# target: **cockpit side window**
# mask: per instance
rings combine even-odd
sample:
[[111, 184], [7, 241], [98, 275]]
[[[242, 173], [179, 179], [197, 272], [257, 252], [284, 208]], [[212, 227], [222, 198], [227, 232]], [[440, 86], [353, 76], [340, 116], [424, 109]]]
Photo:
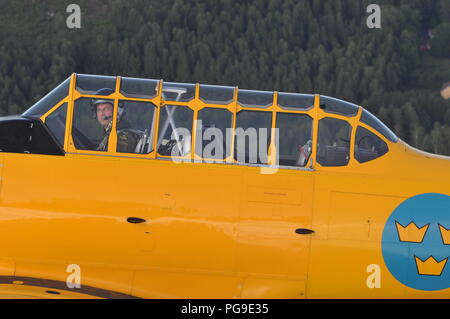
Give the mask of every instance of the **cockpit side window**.
[[49, 111], [53, 107], [63, 100], [64, 98], [68, 96], [70, 83], [70, 77], [67, 79], [41, 99], [30, 108], [22, 114], [22, 116], [32, 118], [39, 118]]
[[49, 115], [45, 118], [45, 123], [48, 128], [53, 134], [59, 143], [61, 147], [64, 147], [64, 140], [66, 127], [67, 107], [67, 103], [64, 103], [60, 106]]
[[365, 128], [360, 126], [358, 126], [356, 133], [355, 146], [355, 150], [354, 152], [355, 158], [359, 163], [363, 163], [371, 161], [380, 157], [388, 152], [388, 147], [386, 143], [376, 135]]
[[198, 113], [196, 136], [196, 142], [195, 153], [206, 160], [222, 160], [231, 155], [231, 135], [227, 130], [232, 127], [233, 117], [233, 113], [226, 109], [216, 108], [203, 108]]
[[284, 166], [303, 167], [307, 164], [312, 148], [312, 123], [313, 121], [311, 117], [305, 114], [287, 113], [277, 113], [276, 121], [276, 125], [278, 136], [275, 140], [275, 143], [278, 143], [277, 147], [279, 159], [278, 160], [279, 165]]
[[268, 154], [268, 150], [271, 142], [272, 112], [242, 110], [237, 113], [236, 118], [236, 125], [234, 147], [234, 157], [237, 162], [248, 164], [267, 164], [269, 159]]
[[193, 118], [194, 113], [193, 110], [186, 106], [172, 105], [166, 105], [160, 109], [160, 114], [158, 138], [157, 149], [159, 155], [166, 156], [172, 156], [176, 157], [189, 155], [191, 151], [191, 142]]
[[[72, 129], [72, 136], [76, 149], [83, 150], [107, 151], [107, 145], [112, 117], [113, 115], [113, 100], [100, 98], [94, 100], [90, 98], [81, 98], [75, 101], [74, 106]], [[99, 102], [93, 105], [93, 101]]]
[[327, 117], [319, 120], [319, 127], [317, 151], [317, 161], [323, 166], [335, 167], [336, 166], [345, 166], [348, 164], [349, 160], [351, 133], [352, 128], [348, 122], [344, 120]]
[[361, 116], [360, 121], [370, 126], [376, 130], [390, 141], [395, 143], [398, 141], [398, 137], [383, 123], [377, 118], [369, 112], [368, 111], [364, 109]]
[[117, 134], [117, 152], [126, 153], [146, 154], [150, 153], [153, 149], [154, 124], [156, 119], [155, 105], [149, 102], [129, 101], [121, 101], [119, 103], [116, 128]]

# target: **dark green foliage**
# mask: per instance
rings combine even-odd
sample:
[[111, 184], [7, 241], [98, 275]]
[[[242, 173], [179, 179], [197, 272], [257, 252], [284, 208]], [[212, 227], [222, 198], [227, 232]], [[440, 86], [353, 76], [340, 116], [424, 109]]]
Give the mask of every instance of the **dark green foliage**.
[[432, 57], [428, 52], [420, 51], [420, 46], [427, 29], [445, 29], [433, 42], [433, 54], [449, 56], [446, 23], [450, 23], [450, 6], [447, 0], [380, 0], [382, 29], [368, 29], [366, 25], [368, 0], [264, 0], [242, 1], [222, 0], [218, 1], [202, 0], [134, 0], [130, 2], [114, 0], [78, 0], [82, 13], [82, 29], [70, 30], [66, 28], [66, 6], [74, 1], [60, 0], [18, 0], [0, 2], [0, 77], [1, 115], [22, 112], [66, 78], [73, 72], [151, 78], [177, 82], [198, 82], [208, 84], [235, 85], [245, 89], [272, 90], [330, 95], [365, 107], [380, 118], [404, 140], [412, 145], [425, 150], [450, 155], [450, 102], [443, 100], [439, 93], [442, 83], [450, 81], [450, 63], [448, 59]]
[[436, 36], [432, 39], [431, 43], [432, 47], [431, 52], [434, 56], [439, 57], [445, 57], [450, 58], [450, 23], [443, 23], [437, 27], [436, 30]]

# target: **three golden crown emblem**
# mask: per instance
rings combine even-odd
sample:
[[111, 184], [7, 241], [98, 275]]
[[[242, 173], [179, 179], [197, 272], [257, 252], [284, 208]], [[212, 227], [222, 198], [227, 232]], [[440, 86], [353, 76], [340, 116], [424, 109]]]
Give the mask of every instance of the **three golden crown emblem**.
[[[420, 228], [413, 222], [411, 222], [406, 226], [401, 225], [398, 221], [395, 222], [400, 242], [422, 243], [426, 233], [430, 225], [428, 224]], [[416, 256], [414, 256], [417, 268], [419, 275], [425, 275], [440, 276], [448, 261], [448, 257], [438, 262], [433, 256], [431, 256], [425, 260], [423, 260]], [[439, 229], [444, 246], [445, 245], [450, 245], [450, 229], [446, 229], [443, 225], [439, 225]]]

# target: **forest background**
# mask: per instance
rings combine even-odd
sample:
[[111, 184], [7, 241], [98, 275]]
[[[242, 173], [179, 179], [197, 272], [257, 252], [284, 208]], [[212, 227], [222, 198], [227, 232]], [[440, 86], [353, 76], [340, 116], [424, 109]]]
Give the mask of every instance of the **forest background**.
[[[218, 0], [132, 0], [128, 1], [110, 0], [0, 0], [0, 115], [20, 114], [74, 72], [81, 73], [162, 79], [169, 81], [239, 86], [244, 89], [273, 90], [286, 92], [315, 93], [337, 97], [365, 107], [384, 122], [402, 139], [414, 147], [434, 153], [450, 155], [450, 101], [441, 97], [441, 88], [450, 81], [450, 0], [376, 0], [381, 9], [381, 28], [367, 28], [367, 6], [374, 1], [346, 0]], [[69, 29], [65, 23], [70, 14], [65, 11], [70, 3], [77, 3], [81, 9], [81, 29]]]

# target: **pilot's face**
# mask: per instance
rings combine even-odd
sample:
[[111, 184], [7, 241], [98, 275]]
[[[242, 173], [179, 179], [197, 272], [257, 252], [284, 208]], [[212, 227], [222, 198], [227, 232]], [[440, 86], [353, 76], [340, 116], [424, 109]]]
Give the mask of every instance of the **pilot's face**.
[[101, 125], [105, 128], [106, 128], [112, 119], [113, 115], [113, 105], [109, 103], [103, 103], [97, 105], [97, 119], [100, 125]]

